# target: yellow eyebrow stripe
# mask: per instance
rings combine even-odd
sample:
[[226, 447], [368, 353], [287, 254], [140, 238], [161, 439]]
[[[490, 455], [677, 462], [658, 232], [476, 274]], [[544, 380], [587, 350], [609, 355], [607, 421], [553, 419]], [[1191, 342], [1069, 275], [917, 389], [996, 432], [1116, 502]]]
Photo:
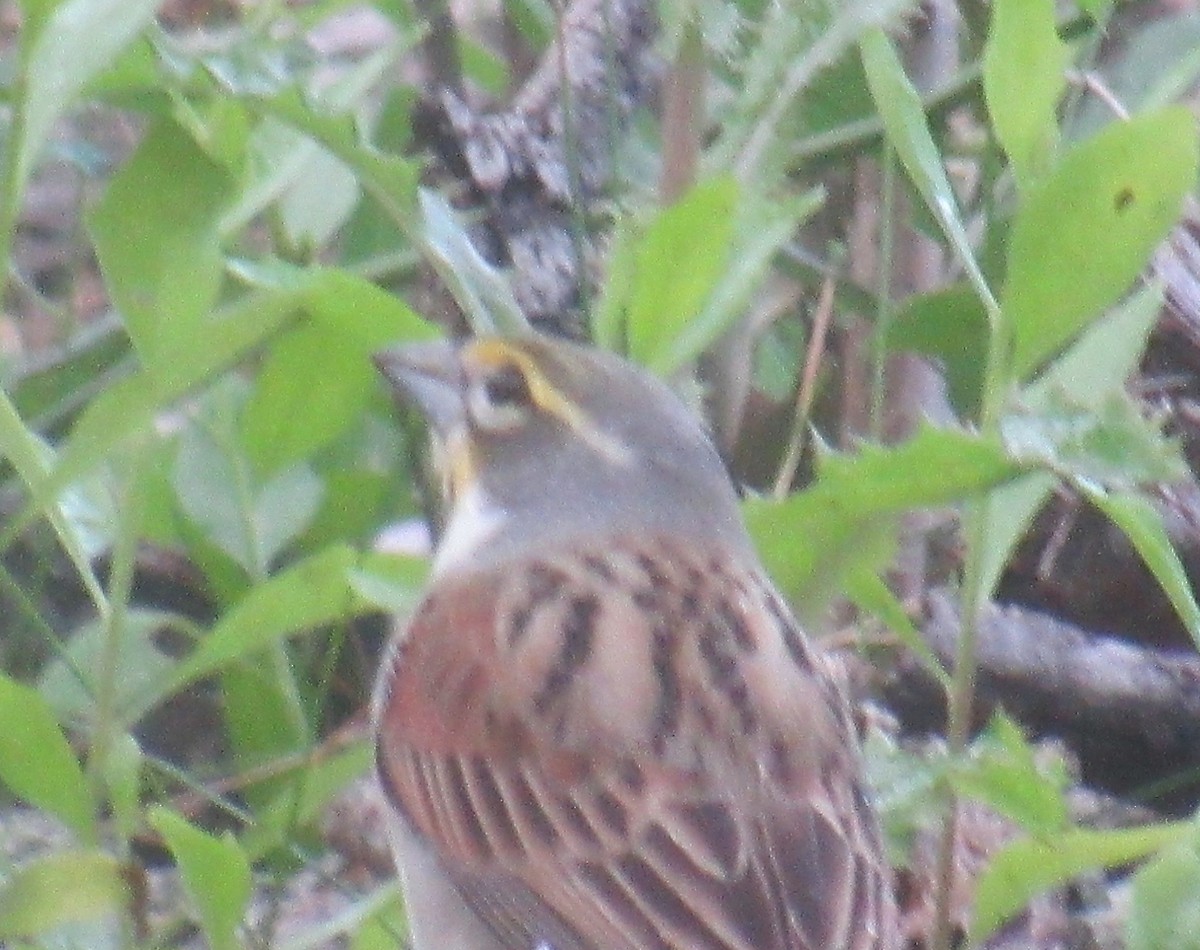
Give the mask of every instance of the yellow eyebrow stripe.
[[579, 406], [564, 396], [546, 377], [533, 357], [518, 346], [499, 339], [476, 340], [470, 345], [468, 359], [484, 367], [497, 369], [515, 364], [524, 376], [534, 403], [542, 410], [554, 416], [580, 435], [586, 442], [613, 462], [626, 464], [632, 459], [628, 448], [598, 428]]
[[515, 364], [524, 376], [535, 404], [543, 410], [561, 419], [575, 429], [586, 420], [579, 408], [565, 398], [551, 385], [532, 358], [519, 348], [501, 340], [488, 339], [471, 344], [470, 355], [471, 360], [487, 368], [498, 369]]

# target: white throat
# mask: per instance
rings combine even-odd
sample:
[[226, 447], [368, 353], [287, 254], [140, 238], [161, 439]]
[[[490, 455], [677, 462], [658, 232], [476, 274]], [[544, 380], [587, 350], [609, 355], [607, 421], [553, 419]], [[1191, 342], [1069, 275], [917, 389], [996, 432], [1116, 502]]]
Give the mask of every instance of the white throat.
[[507, 512], [498, 506], [488, 503], [482, 491], [476, 486], [472, 486], [456, 500], [450, 519], [440, 540], [433, 563], [433, 575], [438, 576], [461, 565], [483, 545], [497, 534], [507, 519]]

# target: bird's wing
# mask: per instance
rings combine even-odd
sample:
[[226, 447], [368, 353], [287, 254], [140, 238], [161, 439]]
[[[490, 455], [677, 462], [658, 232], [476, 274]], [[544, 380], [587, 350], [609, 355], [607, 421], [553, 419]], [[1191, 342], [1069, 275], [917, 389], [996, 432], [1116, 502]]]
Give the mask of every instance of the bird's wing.
[[768, 583], [711, 555], [638, 539], [603, 551], [562, 553], [503, 575], [476, 575], [454, 586], [443, 582], [419, 610], [393, 660], [393, 687], [379, 702], [379, 770], [389, 797], [415, 830], [429, 841], [464, 896], [507, 948], [531, 950], [542, 942], [557, 950], [628, 950], [686, 948], [721, 950], [834, 950], [888, 946], [890, 898], [877, 827], [864, 795], [843, 702]]

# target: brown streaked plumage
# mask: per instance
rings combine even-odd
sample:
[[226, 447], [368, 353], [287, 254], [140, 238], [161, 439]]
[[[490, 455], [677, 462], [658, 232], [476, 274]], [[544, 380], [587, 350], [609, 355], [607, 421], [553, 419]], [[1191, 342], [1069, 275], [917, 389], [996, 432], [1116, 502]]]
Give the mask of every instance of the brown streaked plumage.
[[443, 444], [454, 503], [429, 592], [384, 662], [376, 698], [378, 772], [395, 816], [396, 847], [418, 950], [459, 947], [475, 950], [674, 950], [873, 950], [893, 946], [893, 908], [878, 827], [863, 787], [847, 705], [752, 555], [721, 463], [698, 426], [662, 385], [610, 355], [531, 338], [403, 349], [381, 358], [383, 370], [423, 406]]

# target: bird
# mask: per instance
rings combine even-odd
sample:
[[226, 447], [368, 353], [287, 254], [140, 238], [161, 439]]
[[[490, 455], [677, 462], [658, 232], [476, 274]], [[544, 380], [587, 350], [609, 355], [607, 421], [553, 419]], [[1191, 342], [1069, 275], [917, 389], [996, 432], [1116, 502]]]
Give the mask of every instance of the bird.
[[414, 950], [880, 950], [896, 946], [895, 906], [880, 825], [865, 780], [849, 703], [757, 559], [739, 511], [738, 493], [701, 420], [666, 384], [622, 357], [587, 345], [527, 334], [400, 344], [374, 356], [399, 401], [415, 406], [427, 420], [447, 510], [424, 595], [384, 651], [373, 699], [375, 761]]

